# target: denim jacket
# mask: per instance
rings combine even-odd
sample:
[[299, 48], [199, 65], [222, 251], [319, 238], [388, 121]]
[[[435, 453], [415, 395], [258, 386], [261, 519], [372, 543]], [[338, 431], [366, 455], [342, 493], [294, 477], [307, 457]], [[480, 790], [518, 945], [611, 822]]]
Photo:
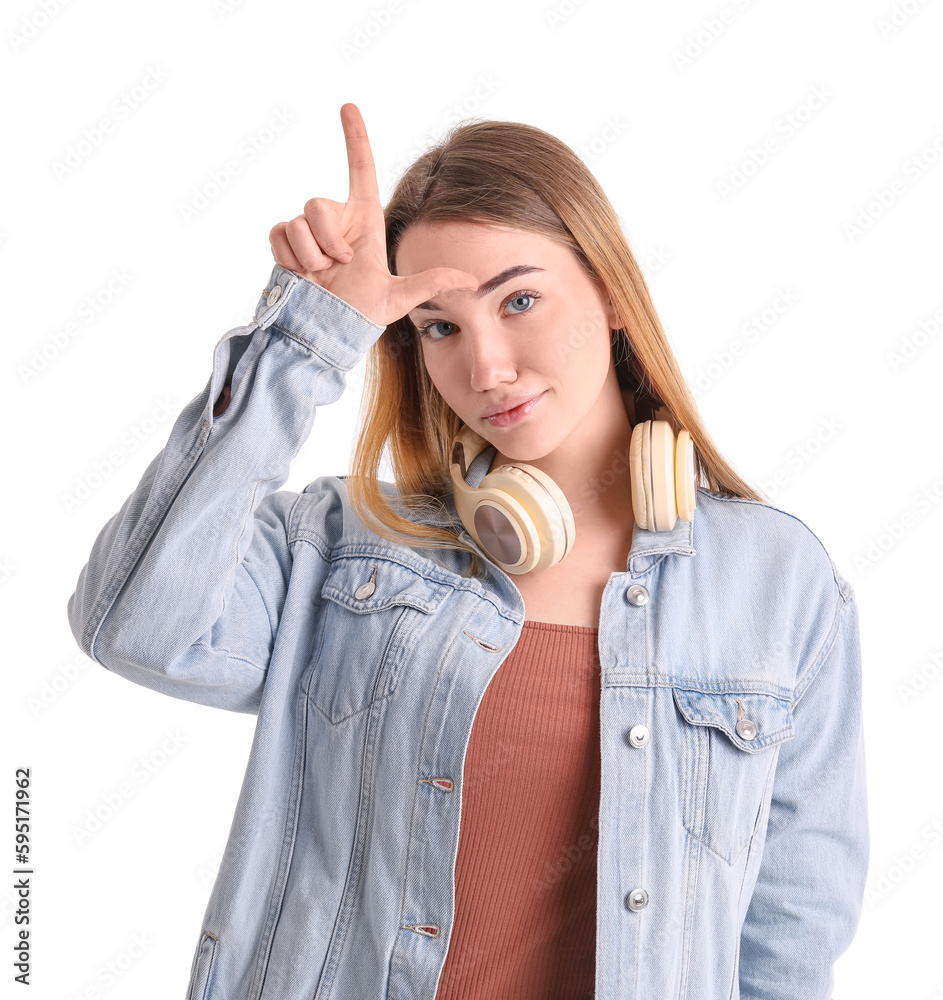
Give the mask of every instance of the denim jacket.
[[[115, 673], [167, 695], [258, 716], [249, 764], [195, 949], [187, 1000], [434, 1000], [453, 922], [464, 759], [476, 711], [489, 681], [520, 638], [525, 608], [515, 582], [463, 533], [485, 559], [487, 578], [466, 578], [468, 552], [397, 545], [372, 533], [352, 511], [344, 476], [321, 475], [302, 492], [279, 491], [320, 407], [340, 398], [349, 372], [384, 329], [337, 296], [276, 264], [252, 322], [227, 332], [216, 345], [209, 384], [178, 416], [166, 445], [148, 466], [138, 486], [100, 532], [67, 606], [71, 629], [86, 654]], [[831, 996], [834, 960], [849, 946], [858, 923], [868, 858], [858, 613], [854, 592], [806, 524], [777, 508], [699, 488], [694, 518], [657, 533], [635, 528], [625, 571], [609, 575], [599, 616], [601, 793], [598, 812], [596, 998], [625, 1000], [825, 1000]], [[477, 486], [495, 455], [490, 447], [469, 467], [467, 481]], [[446, 525], [446, 516], [401, 507], [402, 514], [422, 523]], [[212, 410], [228, 377], [232, 402], [218, 418]], [[459, 524], [451, 492], [445, 506]]]

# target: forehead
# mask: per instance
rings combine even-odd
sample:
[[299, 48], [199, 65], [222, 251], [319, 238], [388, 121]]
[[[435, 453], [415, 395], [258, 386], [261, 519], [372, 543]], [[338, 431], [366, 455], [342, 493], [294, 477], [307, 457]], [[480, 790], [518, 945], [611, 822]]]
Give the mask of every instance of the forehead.
[[440, 222], [436, 223], [419, 223], [407, 228], [399, 239], [395, 258], [398, 274], [410, 274], [445, 260], [477, 260], [494, 262], [506, 255], [533, 257], [540, 255], [550, 262], [570, 253], [569, 249], [540, 234], [508, 226], [470, 222]]

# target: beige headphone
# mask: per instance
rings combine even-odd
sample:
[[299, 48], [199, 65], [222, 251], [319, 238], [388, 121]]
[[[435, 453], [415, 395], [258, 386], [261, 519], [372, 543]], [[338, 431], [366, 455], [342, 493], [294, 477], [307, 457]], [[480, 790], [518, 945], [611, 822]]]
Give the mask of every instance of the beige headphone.
[[[572, 549], [576, 534], [571, 508], [562, 491], [549, 476], [533, 466], [518, 462], [503, 464], [487, 473], [476, 488], [465, 482], [468, 466], [490, 443], [466, 424], [454, 438], [450, 466], [456, 510], [473, 539], [503, 571], [515, 575], [548, 568], [563, 559]], [[678, 518], [690, 522], [696, 505], [697, 474], [693, 441], [687, 429], [681, 429], [676, 440], [670, 422], [656, 419], [634, 424], [630, 444], [630, 481], [635, 520], [641, 529], [655, 531], [672, 530]]]

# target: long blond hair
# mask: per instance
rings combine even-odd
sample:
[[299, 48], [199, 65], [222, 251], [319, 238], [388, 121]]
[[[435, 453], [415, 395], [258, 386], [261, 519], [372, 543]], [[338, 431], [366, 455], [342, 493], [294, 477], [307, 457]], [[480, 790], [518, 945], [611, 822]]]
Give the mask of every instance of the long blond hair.
[[[686, 427], [694, 441], [699, 484], [719, 493], [766, 502], [721, 456], [708, 434], [657, 315], [646, 283], [609, 200], [584, 162], [565, 143], [545, 131], [523, 123], [473, 119], [453, 127], [440, 142], [422, 154], [401, 177], [385, 210], [388, 263], [394, 275], [397, 247], [405, 230], [416, 223], [472, 222], [513, 227], [545, 236], [571, 249], [590, 279], [601, 280], [626, 328], [614, 331], [613, 354], [620, 385], [629, 389], [636, 403], [629, 420], [646, 419], [655, 411], [677, 431]], [[453, 489], [448, 472], [452, 441], [463, 423], [436, 390], [426, 370], [415, 328], [408, 316], [391, 323], [370, 349], [348, 492], [356, 513], [377, 535], [405, 545], [463, 549], [473, 554], [470, 575], [481, 575], [480, 555], [458, 536], [463, 527], [452, 520], [454, 529], [414, 523], [396, 513], [377, 475], [386, 448], [399, 498], [411, 510], [446, 510], [441, 498]]]

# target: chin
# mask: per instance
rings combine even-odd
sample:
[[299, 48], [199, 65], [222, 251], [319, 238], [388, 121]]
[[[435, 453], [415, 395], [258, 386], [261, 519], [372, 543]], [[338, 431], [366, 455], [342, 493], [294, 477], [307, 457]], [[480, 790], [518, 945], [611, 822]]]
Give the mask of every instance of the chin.
[[556, 447], [556, 443], [548, 443], [547, 436], [539, 427], [535, 429], [514, 426], [499, 430], [496, 434], [493, 428], [490, 434], [482, 434], [510, 461], [529, 463], [540, 460], [553, 452]]

